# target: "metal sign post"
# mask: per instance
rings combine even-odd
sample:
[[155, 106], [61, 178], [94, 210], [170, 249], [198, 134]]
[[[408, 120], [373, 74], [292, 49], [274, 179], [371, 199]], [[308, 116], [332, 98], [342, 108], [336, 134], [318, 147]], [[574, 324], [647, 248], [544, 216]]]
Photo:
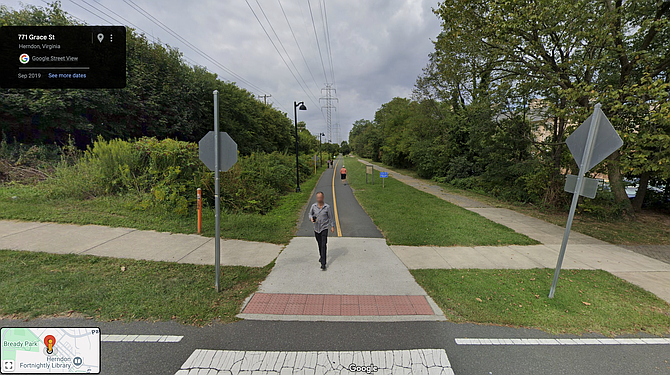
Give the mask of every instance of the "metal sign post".
[[383, 185], [383, 189], [384, 187], [384, 183], [386, 178], [388, 178], [388, 172], [380, 172], [380, 178], [382, 179]]
[[214, 106], [214, 163], [215, 185], [215, 274], [216, 272], [215, 281], [215, 288], [218, 293], [220, 290], [220, 195], [219, 172], [219, 150], [220, 152], [219, 137], [218, 94], [218, 90], [213, 90]]
[[[580, 195], [584, 195], [584, 184], [588, 179], [583, 175], [624, 144], [601, 109], [601, 104], [597, 103], [595, 107], [594, 113], [565, 141], [579, 166], [579, 170], [574, 188], [574, 193], [554, 275], [550, 292], [548, 297], [553, 299], [555, 292], [560, 272], [576, 208]], [[585, 142], [583, 137], [587, 132]], [[591, 195], [590, 191], [587, 195]]]
[[215, 281], [216, 292], [220, 291], [220, 190], [219, 171], [227, 171], [237, 162], [237, 145], [231, 137], [226, 132], [219, 132], [218, 99], [218, 90], [213, 91], [214, 103], [214, 130], [207, 133], [199, 142], [199, 158], [210, 170], [214, 171], [215, 188], [215, 192], [214, 196], [215, 200], [215, 270], [216, 274]]

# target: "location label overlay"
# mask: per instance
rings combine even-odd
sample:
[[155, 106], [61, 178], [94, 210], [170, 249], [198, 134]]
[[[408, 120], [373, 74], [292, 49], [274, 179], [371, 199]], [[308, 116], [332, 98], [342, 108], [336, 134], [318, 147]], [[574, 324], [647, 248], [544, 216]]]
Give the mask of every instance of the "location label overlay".
[[83, 89], [106, 88], [124, 88], [126, 84], [126, 30], [124, 26], [1, 26], [0, 31], [0, 88], [78, 88]]

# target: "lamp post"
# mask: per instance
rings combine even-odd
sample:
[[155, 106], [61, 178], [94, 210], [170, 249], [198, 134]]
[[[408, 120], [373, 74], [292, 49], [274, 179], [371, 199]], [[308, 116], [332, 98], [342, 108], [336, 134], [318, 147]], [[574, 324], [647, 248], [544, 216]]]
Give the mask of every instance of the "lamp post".
[[322, 162], [321, 145], [322, 141], [321, 137], [324, 136], [325, 138], [325, 134], [323, 133], [319, 133], [319, 151], [320, 167], [322, 166]]
[[299, 160], [298, 141], [298, 137], [297, 114], [297, 110], [307, 110], [307, 108], [302, 101], [300, 102], [294, 102], [294, 109], [295, 131], [295, 140], [296, 162], [296, 193], [301, 191], [299, 183]]

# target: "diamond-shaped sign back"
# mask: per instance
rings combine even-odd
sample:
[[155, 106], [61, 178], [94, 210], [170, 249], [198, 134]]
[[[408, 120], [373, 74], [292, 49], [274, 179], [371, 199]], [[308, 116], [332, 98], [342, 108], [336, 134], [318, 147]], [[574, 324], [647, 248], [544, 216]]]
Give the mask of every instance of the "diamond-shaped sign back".
[[591, 126], [595, 111], [600, 111], [600, 117], [598, 130], [595, 136], [595, 140], [590, 162], [582, 172], [584, 173], [591, 169], [623, 145], [623, 141], [600, 108], [596, 107], [593, 114], [590, 116], [567, 138], [566, 143], [570, 151], [578, 166], [581, 168], [582, 160], [584, 155], [588, 134]]

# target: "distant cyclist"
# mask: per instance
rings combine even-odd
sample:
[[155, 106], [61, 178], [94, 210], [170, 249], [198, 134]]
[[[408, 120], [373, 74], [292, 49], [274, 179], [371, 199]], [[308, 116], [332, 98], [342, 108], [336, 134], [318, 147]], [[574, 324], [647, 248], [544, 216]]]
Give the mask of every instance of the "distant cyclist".
[[347, 171], [344, 165], [343, 165], [340, 171], [341, 175], [341, 179], [342, 183], [345, 183], [346, 181], [346, 177]]

